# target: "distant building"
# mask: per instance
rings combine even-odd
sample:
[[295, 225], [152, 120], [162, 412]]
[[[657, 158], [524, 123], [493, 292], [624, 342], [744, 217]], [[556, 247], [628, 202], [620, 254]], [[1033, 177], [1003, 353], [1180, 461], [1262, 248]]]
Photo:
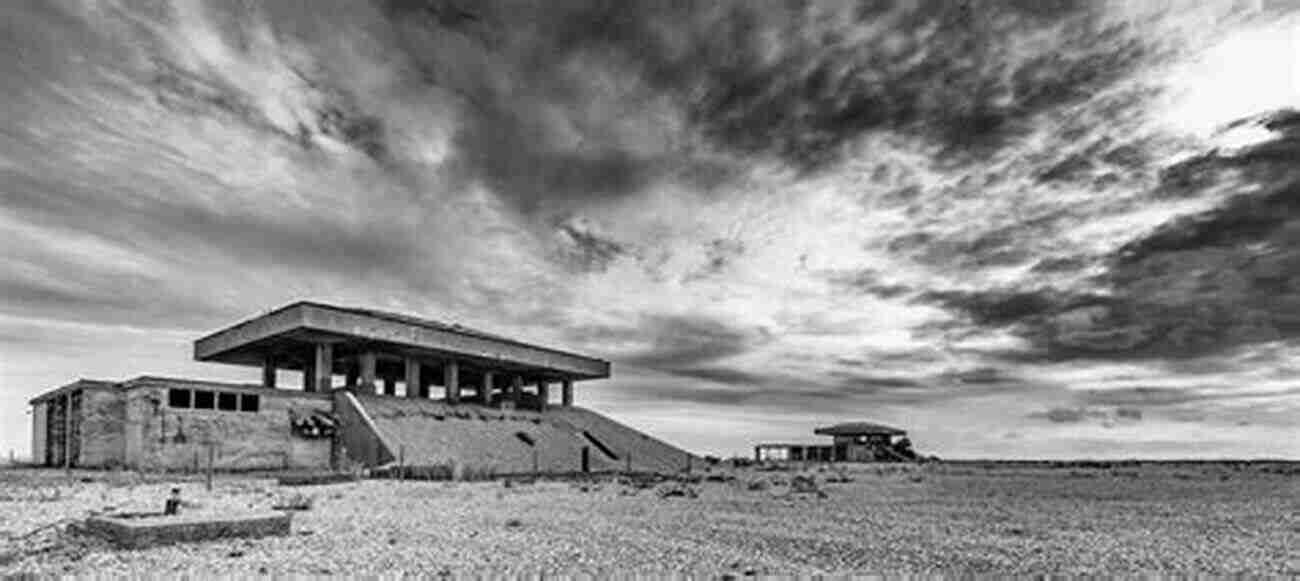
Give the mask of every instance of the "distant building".
[[[196, 470], [212, 459], [218, 469], [324, 469], [350, 466], [419, 468], [485, 474], [619, 470], [677, 470], [690, 464], [689, 454], [573, 403], [575, 382], [608, 378], [612, 369], [606, 361], [426, 319], [373, 310], [298, 302], [198, 339], [193, 344], [195, 360], [260, 367], [261, 384], [239, 384], [144, 376], [124, 381], [80, 380], [33, 397], [33, 459], [48, 466]], [[277, 386], [278, 370], [300, 370], [303, 380], [298, 389]]]
[[832, 436], [831, 445], [817, 444], [764, 443], [755, 446], [755, 461], [772, 461], [865, 462], [911, 460], [907, 452], [900, 454], [899, 446], [906, 436], [906, 431], [897, 428], [866, 422], [850, 422], [814, 429], [816, 435]]

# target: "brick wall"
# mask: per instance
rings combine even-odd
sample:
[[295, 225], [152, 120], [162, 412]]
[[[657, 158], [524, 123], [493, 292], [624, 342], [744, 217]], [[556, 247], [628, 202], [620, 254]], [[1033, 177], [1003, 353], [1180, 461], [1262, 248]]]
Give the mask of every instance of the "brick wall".
[[[220, 470], [275, 469], [324, 469], [330, 466], [332, 446], [331, 438], [305, 438], [293, 433], [290, 421], [291, 413], [331, 412], [332, 402], [327, 394], [313, 394], [240, 385], [147, 378], [130, 382], [125, 392], [127, 425], [124, 439], [128, 464], [143, 469], [193, 470], [205, 468], [210, 443], [215, 453], [214, 466]], [[233, 411], [214, 409], [174, 408], [169, 401], [170, 389], [202, 390], [217, 393], [256, 394], [259, 400], [258, 411]]]

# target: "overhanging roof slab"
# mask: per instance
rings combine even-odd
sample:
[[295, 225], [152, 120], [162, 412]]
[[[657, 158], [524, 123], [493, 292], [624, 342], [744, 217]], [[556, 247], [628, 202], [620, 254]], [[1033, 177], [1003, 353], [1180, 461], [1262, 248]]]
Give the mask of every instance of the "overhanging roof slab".
[[376, 311], [339, 307], [317, 303], [299, 302], [198, 339], [194, 344], [194, 359], [201, 361], [247, 363], [246, 351], [261, 342], [311, 331], [337, 336], [342, 340], [392, 344], [402, 349], [428, 353], [432, 357], [464, 357], [486, 362], [497, 362], [506, 366], [539, 368], [578, 378], [609, 378], [610, 366], [607, 361], [516, 341], [453, 325]]

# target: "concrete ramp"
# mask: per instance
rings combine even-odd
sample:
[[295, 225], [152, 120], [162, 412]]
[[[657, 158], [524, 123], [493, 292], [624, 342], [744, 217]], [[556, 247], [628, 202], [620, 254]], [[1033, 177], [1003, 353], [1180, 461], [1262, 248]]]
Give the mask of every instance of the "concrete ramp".
[[355, 400], [375, 432], [375, 441], [381, 441], [402, 465], [417, 468], [454, 468], [467, 478], [515, 474], [580, 472], [585, 468], [592, 472], [606, 472], [626, 469], [630, 465], [634, 471], [675, 471], [685, 468], [687, 453], [594, 412], [579, 408], [553, 408], [543, 413], [521, 410], [505, 410], [464, 403], [454, 406], [438, 401], [356, 394]]
[[585, 439], [594, 440], [597, 447], [602, 445], [614, 451], [625, 465], [630, 457], [632, 469], [641, 471], [674, 472], [683, 470], [692, 464], [697, 469], [702, 467], [700, 459], [681, 449], [589, 409], [573, 406], [552, 408], [545, 413], [553, 421], [566, 425], [575, 433], [583, 434]]

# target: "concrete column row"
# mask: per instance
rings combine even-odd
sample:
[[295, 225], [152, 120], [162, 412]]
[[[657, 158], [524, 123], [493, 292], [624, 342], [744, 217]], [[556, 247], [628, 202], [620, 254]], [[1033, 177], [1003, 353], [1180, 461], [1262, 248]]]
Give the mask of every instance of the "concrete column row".
[[[373, 351], [364, 351], [358, 357], [358, 365], [348, 370], [347, 385], [354, 388], [358, 387], [370, 393], [396, 395], [396, 378], [388, 376], [382, 378], [382, 387], [378, 384], [377, 370], [377, 354]], [[305, 363], [303, 371], [303, 390], [309, 392], [324, 392], [332, 389], [333, 367], [333, 349], [330, 343], [317, 343], [315, 347], [312, 359]], [[448, 403], [457, 404], [461, 401], [460, 365], [451, 360], [443, 365], [444, 398]], [[406, 391], [406, 396], [412, 398], [427, 397], [424, 386], [421, 381], [421, 361], [407, 356], [404, 360]], [[513, 408], [521, 400], [523, 387], [523, 376], [515, 374], [510, 376], [510, 383], [505, 390], [503, 404]], [[477, 403], [487, 405], [496, 386], [496, 378], [499, 372], [488, 371], [483, 374], [482, 384], [478, 391]], [[276, 385], [276, 358], [268, 353], [263, 362], [262, 385], [273, 389]], [[549, 381], [538, 379], [535, 386], [538, 398], [543, 409], [550, 403]], [[573, 381], [567, 379], [561, 381], [561, 406], [573, 406]]]

